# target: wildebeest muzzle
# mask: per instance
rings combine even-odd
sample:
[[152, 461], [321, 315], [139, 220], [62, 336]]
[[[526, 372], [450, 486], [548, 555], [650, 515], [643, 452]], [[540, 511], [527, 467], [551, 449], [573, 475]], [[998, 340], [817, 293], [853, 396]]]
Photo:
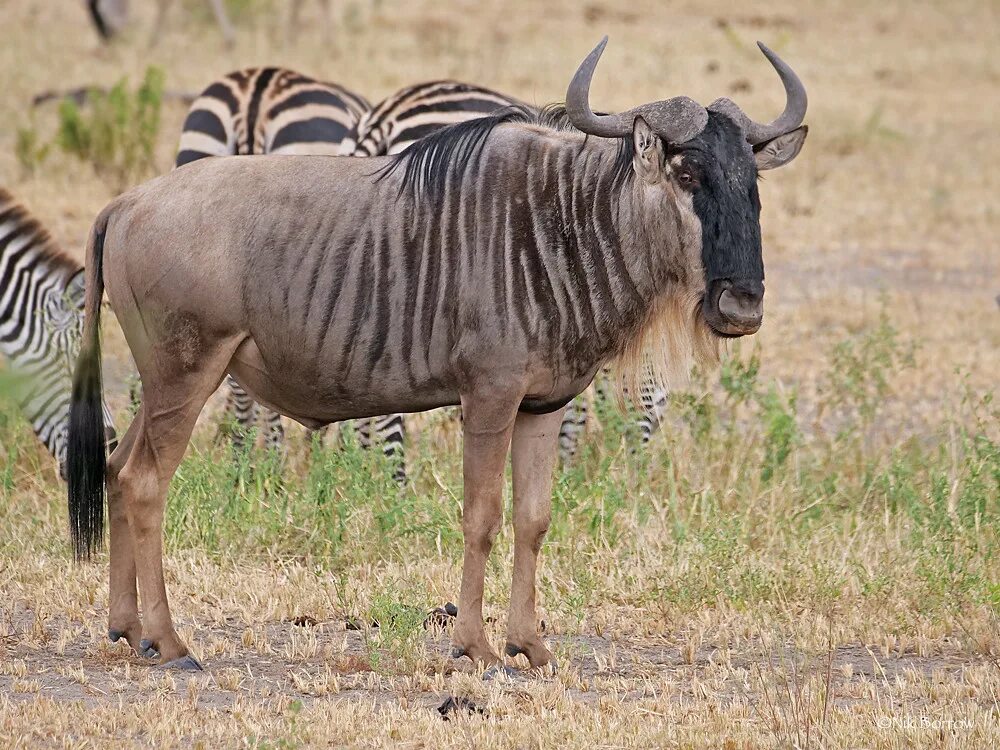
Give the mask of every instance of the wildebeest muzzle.
[[753, 334], [760, 328], [763, 316], [763, 306], [764, 286], [762, 281], [743, 279], [716, 279], [711, 282], [703, 303], [703, 313], [707, 322], [717, 334], [727, 337], [736, 337]]

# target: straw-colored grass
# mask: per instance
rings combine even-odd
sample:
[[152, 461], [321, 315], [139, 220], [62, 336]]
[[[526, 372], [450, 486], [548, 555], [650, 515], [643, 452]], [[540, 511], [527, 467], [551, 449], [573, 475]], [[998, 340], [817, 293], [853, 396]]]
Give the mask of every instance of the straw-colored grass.
[[[578, 463], [560, 473], [538, 587], [545, 633], [559, 660], [558, 673], [487, 682], [448, 655], [447, 627], [423, 627], [425, 612], [457, 597], [460, 572], [460, 425], [441, 412], [414, 420], [410, 483], [396, 490], [383, 463], [352, 445], [311, 446], [296, 430], [282, 470], [255, 454], [236, 464], [218, 443], [218, 404], [209, 409], [171, 491], [167, 525], [167, 577], [175, 621], [208, 672], [194, 676], [157, 669], [105, 640], [107, 559], [76, 567], [66, 542], [65, 493], [48, 458], [9, 404], [0, 409], [0, 740], [3, 746], [310, 747], [988, 747], [1000, 744], [1000, 588], [1000, 431], [993, 396], [1000, 365], [997, 181], [998, 10], [991, 3], [674, 3], [372, 2], [336, 3], [330, 45], [318, 25], [319, 4], [305, 3], [305, 24], [290, 44], [281, 2], [231, 2], [240, 34], [228, 51], [198, 1], [178, 3], [155, 48], [147, 45], [153, 7], [136, 7], [136, 27], [110, 49], [98, 45], [80, 3], [6, 2], [0, 57], [0, 181], [25, 201], [67, 248], [80, 253], [91, 219], [112, 195], [113, 183], [87, 163], [55, 150], [29, 174], [15, 158], [18, 128], [32, 128], [43, 140], [56, 131], [56, 106], [29, 107], [32, 96], [45, 90], [140, 81], [149, 63], [164, 68], [167, 89], [196, 91], [222, 72], [248, 64], [277, 63], [343, 83], [375, 100], [406, 83], [447, 75], [485, 84], [540, 104], [560, 99], [574, 67], [604, 32], [612, 37], [594, 85], [594, 103], [609, 110], [684, 92], [705, 102], [729, 94], [760, 119], [781, 107], [781, 86], [751, 43], [762, 38], [794, 65], [810, 88], [809, 140], [795, 165], [767, 175], [762, 191], [767, 276], [766, 323], [758, 336], [731, 348], [721, 373], [709, 373], [673, 400], [664, 427], [647, 451], [638, 451], [628, 418], [602, 405]], [[488, 633], [501, 640], [510, 573], [511, 533], [499, 538], [487, 579]], [[125, 351], [111, 320], [106, 327], [109, 396], [125, 425]], [[184, 110], [167, 102], [156, 150], [158, 170], [168, 170]], [[445, 722], [435, 708], [451, 696], [463, 706]]]

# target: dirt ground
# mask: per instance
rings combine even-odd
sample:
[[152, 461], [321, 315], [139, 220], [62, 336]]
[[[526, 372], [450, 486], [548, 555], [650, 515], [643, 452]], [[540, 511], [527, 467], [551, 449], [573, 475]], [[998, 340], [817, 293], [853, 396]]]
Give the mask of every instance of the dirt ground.
[[[677, 516], [696, 513], [726, 472], [693, 477], [678, 500], [659, 485], [625, 487], [654, 510], [628, 521], [626, 542], [599, 538], [585, 557], [569, 542], [545, 545], [540, 599], [559, 671], [484, 680], [469, 664], [450, 658], [446, 629], [401, 633], [390, 649], [381, 628], [346, 629], [349, 608], [331, 598], [338, 584], [307, 555], [229, 557], [217, 551], [171, 549], [165, 565], [177, 629], [207, 669], [194, 675], [156, 668], [106, 639], [106, 558], [79, 568], [68, 559], [62, 487], [38, 450], [3, 434], [0, 528], [0, 745], [13, 747], [498, 748], [983, 748], [1000, 746], [1000, 640], [996, 566], [988, 523], [933, 558], [939, 539], [917, 543], [887, 508], [867, 506], [863, 490], [829, 503], [852, 510], [791, 540], [754, 537], [738, 550], [738, 594], [703, 604], [668, 602], [660, 589], [700, 579], [726, 552], [704, 552], [710, 541], [671, 542]], [[29, 106], [37, 92], [139, 78], [148, 63], [165, 69], [168, 89], [195, 92], [222, 73], [247, 65], [279, 64], [343, 83], [375, 100], [411, 82], [448, 76], [474, 81], [540, 104], [560, 100], [573, 69], [605, 32], [611, 39], [594, 82], [593, 104], [613, 111], [683, 93], [706, 103], [730, 95], [761, 120], [780, 109], [782, 90], [752, 42], [770, 43], [801, 75], [810, 92], [809, 138], [797, 162], [761, 182], [767, 294], [765, 326], [741, 351], [760, 355], [762, 376], [779, 394], [794, 393], [807, 447], [834, 346], [885, 319], [916, 348], [913, 365], [894, 371], [871, 433], [930, 444], [965, 401], [995, 393], [1000, 363], [1000, 223], [998, 215], [1000, 140], [1000, 6], [992, 0], [956, 2], [610, 2], [335, 2], [331, 38], [324, 37], [318, 3], [305, 2], [303, 28], [287, 32], [285, 4], [272, 0], [236, 1], [237, 44], [226, 49], [198, 1], [179, 2], [155, 46], [149, 43], [154, 4], [135, 3], [136, 27], [111, 48], [98, 43], [80, 2], [1, 0], [0, 182], [21, 198], [70, 252], [80, 254], [91, 220], [115, 192], [90, 166], [55, 151], [32, 173], [15, 158], [18, 128], [55, 129], [55, 105]], [[438, 540], [413, 542], [406, 554], [346, 566], [359, 602], [371, 602], [388, 581], [425, 604], [458, 597], [455, 557]], [[794, 481], [763, 488], [757, 474], [751, 490], [719, 489], [732, 519], [767, 528], [771, 518], [809, 512], [813, 500]], [[489, 635], [500, 644], [511, 548], [502, 538], [488, 576]], [[109, 325], [106, 353], [110, 403], [124, 415], [128, 366], [123, 344]], [[185, 107], [171, 102], [164, 110], [156, 167], [169, 169]], [[456, 519], [454, 477], [428, 471], [420, 488]], [[961, 585], [978, 588], [960, 609], [938, 602]], [[935, 478], [941, 497], [954, 499], [960, 471]], [[661, 466], [686, 466], [665, 441], [656, 448]], [[766, 595], [746, 597], [758, 575], [775, 583]], [[828, 569], [842, 578], [833, 593], [824, 593]], [[974, 561], [957, 575], [951, 556]]]

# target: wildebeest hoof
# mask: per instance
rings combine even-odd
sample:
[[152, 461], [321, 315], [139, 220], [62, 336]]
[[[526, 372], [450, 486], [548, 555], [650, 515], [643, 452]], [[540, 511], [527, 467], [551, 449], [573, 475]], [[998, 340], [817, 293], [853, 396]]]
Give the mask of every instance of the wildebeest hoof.
[[160, 665], [164, 668], [171, 669], [176, 669], [188, 671], [204, 671], [204, 668], [196, 658], [189, 654], [182, 657], [177, 658]]
[[454, 647], [451, 653], [453, 658], [458, 659], [466, 655], [465, 649], [458, 647]]
[[[552, 657], [549, 651], [542, 646], [539, 645], [534, 648], [535, 656], [538, 657], [537, 662], [532, 662], [532, 669], [537, 670], [542, 670], [549, 666], [553, 674], [557, 671], [557, 663], [554, 657]], [[532, 649], [523, 648], [511, 642], [507, 642], [504, 650], [506, 655], [512, 658], [523, 654], [531, 662]]]
[[506, 665], [499, 664], [491, 667], [484, 672], [482, 676], [482, 681], [491, 681], [500, 675], [511, 678], [521, 675], [521, 671]]
[[511, 657], [515, 657], [521, 654], [527, 655], [527, 652], [522, 648], [512, 643], [508, 642], [505, 646], [505, 651], [506, 655]]
[[138, 656], [151, 659], [157, 659], [161, 656], [151, 640], [147, 639], [141, 639], [139, 645]]
[[113, 643], [117, 642], [123, 637], [125, 637], [125, 632], [115, 629], [108, 629], [108, 636], [109, 640]]

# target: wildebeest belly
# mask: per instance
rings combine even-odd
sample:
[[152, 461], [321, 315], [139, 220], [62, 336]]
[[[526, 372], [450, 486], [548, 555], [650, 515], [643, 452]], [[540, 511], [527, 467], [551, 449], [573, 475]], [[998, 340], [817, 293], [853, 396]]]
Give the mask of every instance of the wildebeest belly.
[[459, 403], [459, 393], [454, 384], [446, 385], [440, 378], [428, 378], [413, 382], [401, 371], [384, 370], [380, 372], [352, 373], [337, 362], [332, 362], [310, 355], [289, 336], [285, 347], [270, 344], [262, 349], [253, 338], [249, 338], [239, 347], [230, 365], [230, 373], [261, 403], [310, 427], [318, 427], [335, 421], [398, 412], [420, 411]]

